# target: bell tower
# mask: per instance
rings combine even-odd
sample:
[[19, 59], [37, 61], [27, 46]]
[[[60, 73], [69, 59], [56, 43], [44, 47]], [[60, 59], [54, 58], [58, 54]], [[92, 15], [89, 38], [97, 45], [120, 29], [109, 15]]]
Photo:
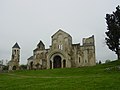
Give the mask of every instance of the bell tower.
[[19, 43], [15, 43], [15, 44], [12, 48], [12, 52], [11, 61], [9, 63], [9, 70], [19, 70], [19, 66], [20, 54], [20, 48], [18, 44]]

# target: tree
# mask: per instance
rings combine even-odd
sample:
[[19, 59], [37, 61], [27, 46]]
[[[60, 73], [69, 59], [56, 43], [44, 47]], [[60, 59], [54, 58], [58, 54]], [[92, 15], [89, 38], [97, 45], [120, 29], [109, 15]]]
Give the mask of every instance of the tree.
[[106, 43], [110, 50], [114, 51], [117, 55], [118, 59], [120, 59], [120, 51], [119, 53], [120, 45], [120, 6], [117, 6], [116, 9], [116, 11], [111, 14], [106, 14], [106, 16], [107, 30], [109, 31], [105, 32], [107, 37], [105, 39]]

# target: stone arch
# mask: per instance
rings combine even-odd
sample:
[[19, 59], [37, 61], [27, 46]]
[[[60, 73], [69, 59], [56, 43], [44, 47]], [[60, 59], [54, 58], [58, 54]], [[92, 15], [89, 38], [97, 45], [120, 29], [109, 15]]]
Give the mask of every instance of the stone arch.
[[55, 50], [55, 51], [49, 54], [48, 57], [49, 60], [52, 60], [55, 55], [58, 55], [62, 57], [62, 58], [66, 58], [65, 57], [64, 55], [66, 54], [60, 51], [59, 52]]
[[[48, 58], [48, 62], [47, 62], [49, 66], [50, 70], [51, 69], [55, 68], [54, 64], [55, 62], [54, 58], [55, 60], [55, 56], [60, 56], [61, 58], [61, 60], [58, 60], [59, 64], [61, 67], [59, 68], [63, 68], [63, 61], [65, 58], [64, 54], [65, 56], [65, 54], [59, 51], [60, 52], [57, 51], [53, 51], [55, 52], [50, 53], [47, 58]], [[60, 64], [61, 62], [61, 66]]]

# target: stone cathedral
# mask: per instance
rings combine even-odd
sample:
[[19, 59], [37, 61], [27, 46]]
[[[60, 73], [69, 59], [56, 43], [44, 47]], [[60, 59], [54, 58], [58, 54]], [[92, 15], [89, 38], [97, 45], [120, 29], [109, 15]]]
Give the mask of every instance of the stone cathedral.
[[27, 69], [31, 70], [32, 69], [46, 69], [63, 68], [80, 67], [87, 66], [91, 66], [96, 65], [95, 48], [94, 36], [92, 36], [88, 38], [83, 38], [82, 45], [80, 43], [74, 44], [72, 42], [72, 37], [67, 33], [61, 30], [59, 30], [51, 37], [52, 41], [51, 45], [47, 50], [45, 47], [44, 43], [41, 41], [38, 43], [36, 49], [33, 50], [33, 55], [27, 59]]

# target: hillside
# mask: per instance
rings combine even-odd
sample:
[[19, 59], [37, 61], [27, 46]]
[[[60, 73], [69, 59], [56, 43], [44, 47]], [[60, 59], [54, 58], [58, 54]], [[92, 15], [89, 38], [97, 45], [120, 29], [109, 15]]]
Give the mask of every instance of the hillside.
[[98, 65], [91, 67], [72, 68], [57, 69], [41, 70], [34, 70], [18, 71], [6, 73], [0, 73], [0, 90], [37, 90], [73, 90], [73, 89], [76, 90], [120, 90], [119, 84], [120, 82], [120, 61], [115, 61], [105, 64]]

